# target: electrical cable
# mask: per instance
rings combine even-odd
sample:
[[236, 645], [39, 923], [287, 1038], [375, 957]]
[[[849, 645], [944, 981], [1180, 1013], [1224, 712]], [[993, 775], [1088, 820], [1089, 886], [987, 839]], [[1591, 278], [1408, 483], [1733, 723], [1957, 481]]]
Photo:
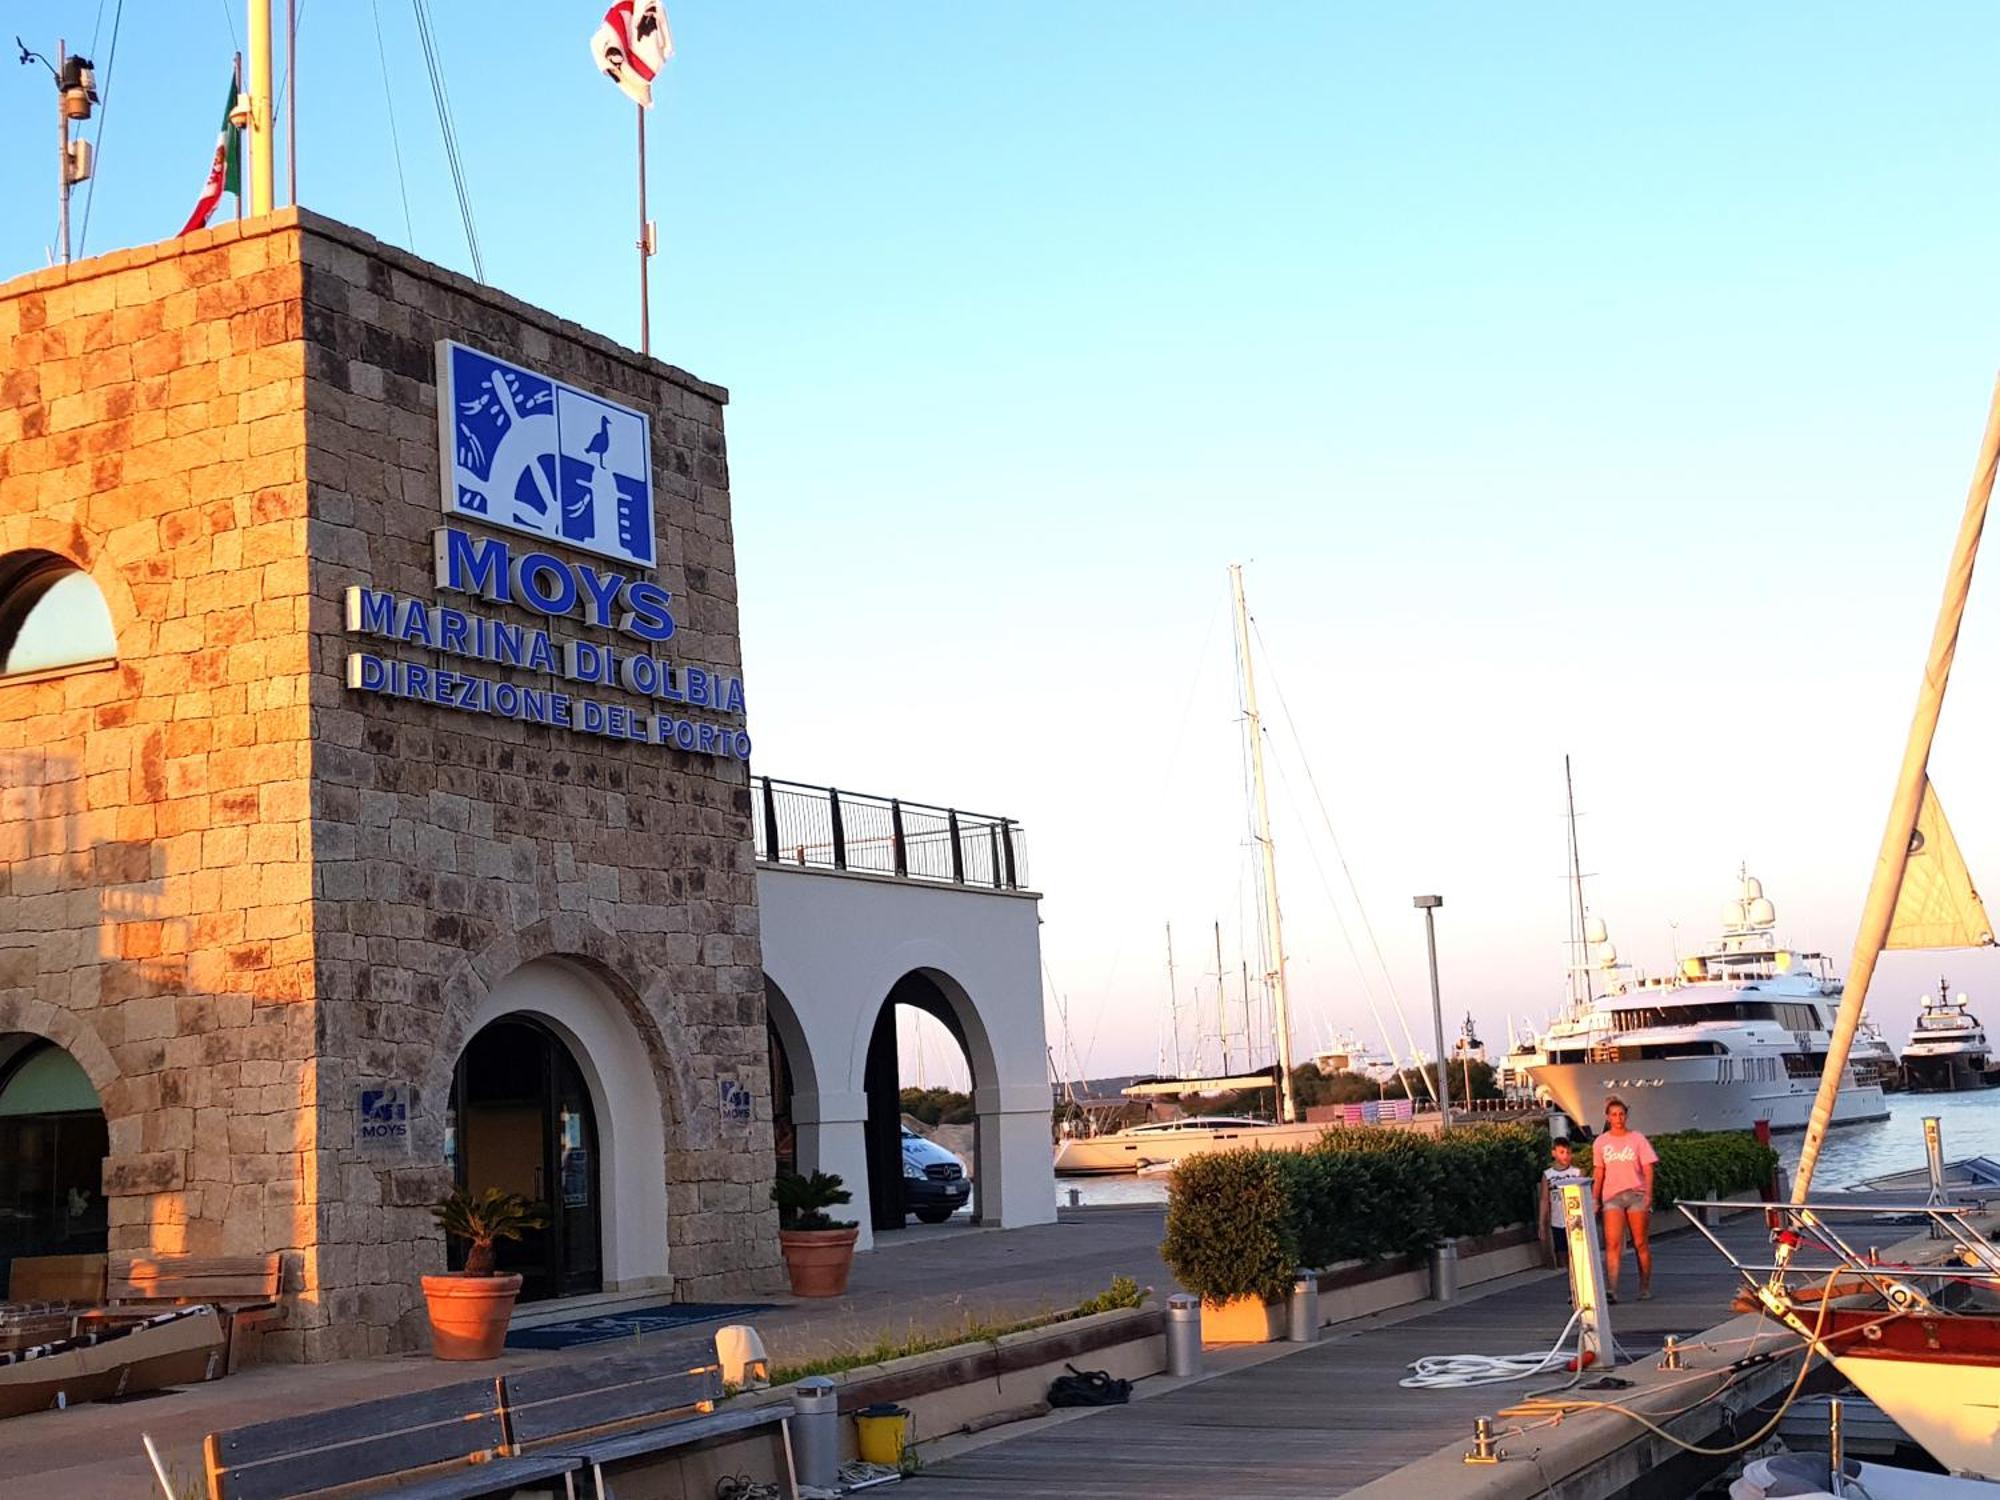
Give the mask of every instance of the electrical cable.
[[467, 185], [440, 55], [435, 39], [427, 0], [411, 0], [430, 82], [444, 148], [457, 199], [475, 277], [483, 283], [486, 279], [469, 190]]
[[[98, 118], [98, 127], [93, 147], [93, 155], [101, 161], [104, 134], [108, 124], [109, 109], [114, 97], [112, 83], [121, 28], [124, 0], [118, 0], [108, 58], [103, 79], [102, 104]], [[99, 173], [94, 162], [89, 182], [77, 240], [76, 253], [79, 259], [84, 255], [95, 188]], [[102, 7], [100, 3], [99, 16], [101, 21]], [[95, 50], [95, 34], [93, 40], [93, 54]]]
[[417, 249], [407, 193], [407, 189], [393, 102], [393, 90], [391, 86], [379, 12], [379, 0], [371, 0], [385, 95], [389, 128], [407, 237], [412, 252]]
[[[1621, 1403], [1605, 1401], [1545, 1401], [1532, 1399], [1511, 1410], [1527, 1415], [1546, 1413], [1560, 1415], [1595, 1410], [1611, 1411], [1630, 1418], [1663, 1440], [1688, 1453], [1706, 1457], [1728, 1457], [1759, 1444], [1769, 1437], [1799, 1396], [1816, 1354], [1821, 1351], [1825, 1320], [1833, 1299], [1824, 1293], [1830, 1289], [1838, 1268], [1829, 1273], [1811, 1338], [1804, 1343], [1799, 1372], [1782, 1401], [1766, 1423], [1747, 1438], [1732, 1444], [1716, 1447], [1690, 1443], [1667, 1431], [1658, 1421]], [[1753, 1361], [1761, 1364], [1777, 1358], [1778, 1354], [1749, 1356], [1732, 1367], [1732, 1379]], [[1696, 1407], [1722, 1393], [1719, 1389], [1695, 1403]], [[1692, 1406], [1665, 1418], [1669, 1420], [1696, 1408]], [[1893, 1312], [1890, 1317], [1903, 1316]]]

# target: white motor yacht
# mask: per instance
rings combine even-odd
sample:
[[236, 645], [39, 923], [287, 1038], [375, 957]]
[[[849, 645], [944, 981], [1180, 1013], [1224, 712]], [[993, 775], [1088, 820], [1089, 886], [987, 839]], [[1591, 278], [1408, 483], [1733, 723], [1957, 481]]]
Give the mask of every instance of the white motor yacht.
[[1951, 996], [1947, 982], [1941, 977], [1937, 995], [1925, 997], [1900, 1063], [1905, 1083], [1911, 1091], [1926, 1092], [1971, 1090], [2000, 1082], [2000, 1074], [1991, 1070], [1990, 1046], [1980, 1021], [1969, 1012], [1967, 995]]
[[[1745, 874], [1739, 896], [1725, 904], [1722, 936], [1663, 980], [1638, 978], [1617, 966], [1615, 950], [1593, 934], [1607, 988], [1557, 1021], [1541, 1039], [1545, 1060], [1529, 1069], [1536, 1083], [1575, 1121], [1595, 1128], [1607, 1097], [1618, 1095], [1628, 1103], [1634, 1127], [1651, 1134], [1682, 1130], [1741, 1130], [1764, 1120], [1774, 1130], [1804, 1129], [1816, 1091], [1842, 986], [1825, 956], [1782, 947], [1775, 936], [1776, 911], [1756, 879]], [[1858, 1079], [1849, 1066], [1837, 1098], [1833, 1124], [1886, 1118], [1882, 1087]]]
[[1057, 1143], [1053, 1168], [1058, 1175], [1133, 1173], [1147, 1166], [1176, 1163], [1186, 1157], [1212, 1151], [1236, 1149], [1304, 1150], [1315, 1144], [1330, 1128], [1324, 1123], [1284, 1124], [1251, 1118], [1200, 1116], [1136, 1126], [1106, 1134], [1065, 1138]]

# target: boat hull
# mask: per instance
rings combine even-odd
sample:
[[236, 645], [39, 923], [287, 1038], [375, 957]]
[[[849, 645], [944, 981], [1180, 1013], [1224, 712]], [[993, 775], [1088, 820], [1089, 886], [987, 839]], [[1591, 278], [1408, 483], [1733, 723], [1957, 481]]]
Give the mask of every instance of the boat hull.
[[1952, 1472], [2000, 1480], [2000, 1317], [1967, 1315], [1885, 1317], [1878, 1308], [1831, 1308], [1822, 1334], [1837, 1370], [1908, 1433], [1935, 1460]]
[[1916, 1093], [1972, 1091], [2000, 1083], [2000, 1075], [1987, 1071], [1987, 1058], [1973, 1054], [1953, 1053], [1928, 1056], [1906, 1054], [1901, 1065], [1906, 1088]]
[[[1715, 1058], [1685, 1058], [1630, 1062], [1549, 1064], [1531, 1069], [1535, 1081], [1576, 1122], [1593, 1126], [1601, 1120], [1604, 1100], [1616, 1095], [1629, 1105], [1633, 1127], [1650, 1134], [1687, 1130], [1752, 1130], [1761, 1120], [1775, 1131], [1804, 1129], [1809, 1118], [1818, 1081], [1785, 1077], [1772, 1081], [1720, 1080]], [[1832, 1124], [1843, 1125], [1887, 1118], [1888, 1112], [1882, 1089], [1874, 1085], [1857, 1085], [1839, 1091]]]
[[1103, 1136], [1064, 1139], [1056, 1146], [1054, 1173], [1064, 1176], [1134, 1174], [1143, 1166], [1175, 1163], [1191, 1156], [1236, 1149], [1305, 1150], [1316, 1144], [1330, 1127], [1318, 1122], [1253, 1128], [1221, 1128], [1136, 1137], [1125, 1131]]

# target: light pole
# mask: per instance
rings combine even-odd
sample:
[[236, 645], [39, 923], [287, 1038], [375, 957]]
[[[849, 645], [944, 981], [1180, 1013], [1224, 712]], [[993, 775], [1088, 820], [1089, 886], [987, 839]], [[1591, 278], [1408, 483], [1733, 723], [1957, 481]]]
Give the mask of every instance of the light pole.
[[1424, 912], [1428, 950], [1436, 1051], [1435, 1068], [1441, 1132], [1449, 1129], [1449, 1085], [1438, 975], [1434, 920], [1434, 911], [1443, 904], [1442, 897], [1434, 894], [1414, 896], [1413, 905]]

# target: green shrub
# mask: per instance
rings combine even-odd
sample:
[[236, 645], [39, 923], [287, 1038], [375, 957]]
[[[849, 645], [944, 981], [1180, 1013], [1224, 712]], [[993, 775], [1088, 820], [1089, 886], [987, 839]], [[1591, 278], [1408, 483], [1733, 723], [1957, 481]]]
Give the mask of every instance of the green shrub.
[[1248, 1294], [1272, 1300], [1286, 1292], [1301, 1261], [1297, 1210], [1298, 1178], [1296, 1159], [1290, 1154], [1247, 1149], [1189, 1157], [1178, 1164], [1172, 1178], [1162, 1257], [1183, 1288], [1213, 1302]]
[[1538, 1125], [1510, 1124], [1457, 1128], [1433, 1140], [1439, 1167], [1437, 1219], [1442, 1237], [1485, 1235], [1510, 1224], [1535, 1221], [1537, 1185], [1550, 1157], [1547, 1132]]
[[[1760, 1144], [1749, 1132], [1706, 1132], [1688, 1131], [1648, 1137], [1660, 1159], [1655, 1168], [1653, 1206], [1658, 1212], [1670, 1209], [1677, 1201], [1720, 1198], [1757, 1190], [1769, 1182], [1778, 1160], [1776, 1151]], [[1575, 1153], [1575, 1165], [1588, 1175], [1594, 1171], [1591, 1147], [1582, 1145]]]

